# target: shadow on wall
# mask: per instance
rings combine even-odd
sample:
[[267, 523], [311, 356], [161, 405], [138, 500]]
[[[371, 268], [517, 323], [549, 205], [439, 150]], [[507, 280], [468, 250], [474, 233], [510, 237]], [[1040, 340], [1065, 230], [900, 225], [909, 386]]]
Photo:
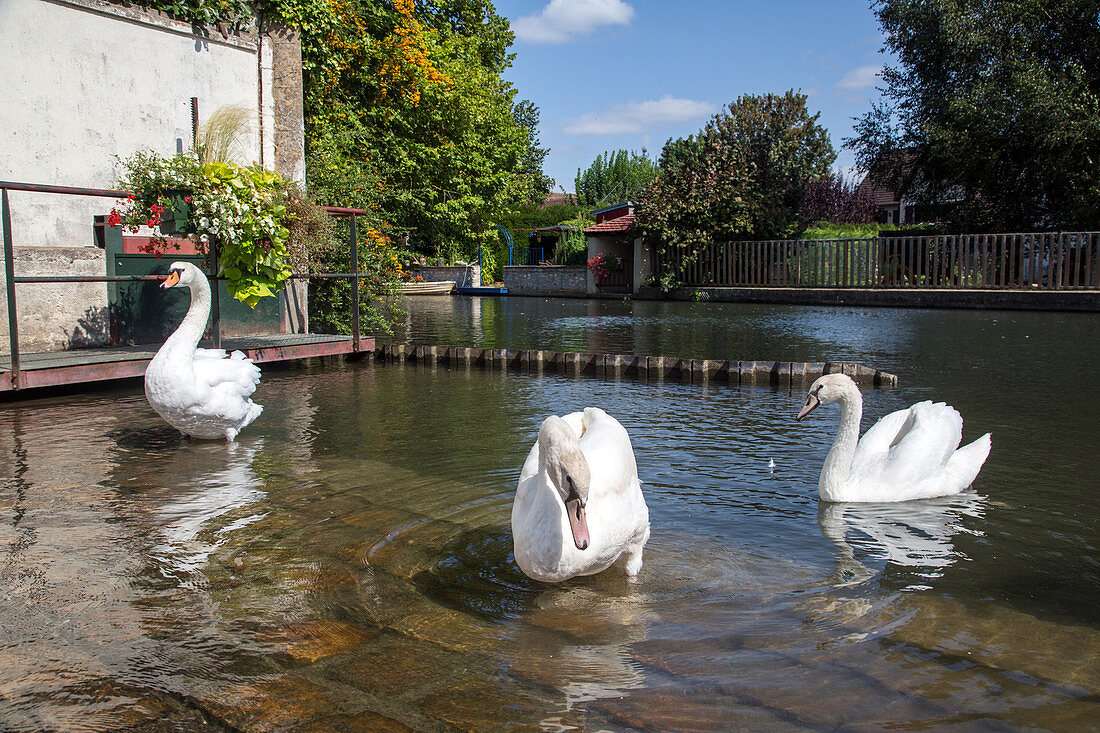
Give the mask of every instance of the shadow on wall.
[[110, 327], [109, 309], [105, 307], [88, 307], [83, 315], [77, 319], [77, 324], [68, 336], [66, 348], [86, 348], [107, 345], [110, 340], [109, 325]]

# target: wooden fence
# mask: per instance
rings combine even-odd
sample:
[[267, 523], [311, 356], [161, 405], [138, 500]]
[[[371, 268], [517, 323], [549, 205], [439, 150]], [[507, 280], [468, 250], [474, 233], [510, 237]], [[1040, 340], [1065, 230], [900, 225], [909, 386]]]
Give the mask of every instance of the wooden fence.
[[1035, 288], [1055, 290], [1100, 288], [1097, 257], [1100, 252], [1100, 232], [1057, 232], [1028, 234], [946, 235], [824, 240], [779, 240], [717, 243], [703, 248], [693, 256], [664, 252], [654, 259], [656, 276], [670, 275], [687, 287], [773, 287], [993, 289]]

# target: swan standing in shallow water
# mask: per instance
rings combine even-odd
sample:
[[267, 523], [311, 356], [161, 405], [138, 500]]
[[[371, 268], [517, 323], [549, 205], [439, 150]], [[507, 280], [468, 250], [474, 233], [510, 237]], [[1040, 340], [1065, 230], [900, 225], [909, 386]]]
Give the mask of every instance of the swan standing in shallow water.
[[259, 416], [263, 408], [249, 399], [260, 380], [260, 369], [239, 350], [227, 356], [223, 349], [201, 349], [196, 347], [203, 334], [209, 316], [211, 299], [209, 282], [200, 269], [188, 262], [175, 262], [170, 265], [168, 277], [159, 287], [168, 288], [183, 284], [190, 290], [191, 304], [181, 324], [165, 342], [150, 362], [145, 372], [145, 393], [150, 404], [163, 419], [182, 433], [193, 438], [234, 440], [239, 432]]
[[642, 492], [630, 439], [622, 425], [599, 408], [588, 408], [562, 417], [551, 416], [542, 423], [537, 440], [522, 467], [511, 516], [515, 560], [525, 574], [538, 581], [559, 582], [577, 576], [596, 574], [611, 566], [621, 555], [629, 579], [635, 579], [642, 565], [642, 550], [650, 535], [648, 511]]
[[800, 421], [821, 404], [839, 402], [841, 409], [841, 420], [836, 439], [823, 465], [819, 481], [820, 499], [836, 502], [893, 502], [958, 494], [972, 483], [987, 458], [991, 445], [990, 433], [959, 449], [963, 419], [955, 409], [943, 403], [922, 402], [884, 416], [860, 438], [859, 429], [862, 413], [862, 399], [859, 389], [850, 377], [839, 373], [825, 375], [814, 382], [797, 417]]

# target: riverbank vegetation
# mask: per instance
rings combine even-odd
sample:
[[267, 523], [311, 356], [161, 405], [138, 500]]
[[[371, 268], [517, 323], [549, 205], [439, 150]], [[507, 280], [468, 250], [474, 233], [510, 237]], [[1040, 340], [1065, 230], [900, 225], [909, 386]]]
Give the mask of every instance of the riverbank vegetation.
[[809, 222], [799, 214], [808, 185], [829, 175], [836, 153], [825, 130], [806, 107], [806, 95], [792, 90], [782, 95], [744, 95], [714, 116], [698, 134], [666, 143], [659, 159], [660, 174], [643, 195], [636, 220], [643, 236], [661, 252], [678, 252], [688, 258], [709, 242], [748, 239], [776, 239], [797, 236]]
[[860, 165], [956, 231], [1033, 231], [1037, 229], [1100, 229], [1100, 34], [1097, 30], [1097, 4], [1090, 1], [1019, 0], [1009, 3], [948, 0], [882, 0], [871, 5], [885, 34], [885, 47], [898, 61], [881, 72], [885, 99], [859, 120], [854, 137], [846, 142], [856, 152]]
[[577, 202], [591, 209], [613, 205], [620, 202], [637, 200], [648, 189], [659, 174], [658, 162], [650, 158], [644, 148], [639, 152], [624, 150], [609, 151], [599, 155], [587, 169], [578, 172], [574, 182]]

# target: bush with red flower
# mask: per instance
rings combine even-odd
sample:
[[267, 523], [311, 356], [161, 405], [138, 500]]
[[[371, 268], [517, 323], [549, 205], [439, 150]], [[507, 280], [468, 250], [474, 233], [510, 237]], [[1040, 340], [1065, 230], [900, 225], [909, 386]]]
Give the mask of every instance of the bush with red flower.
[[587, 260], [587, 267], [593, 273], [598, 283], [609, 280], [613, 274], [622, 269], [622, 261], [616, 256], [606, 253], [599, 253]]

